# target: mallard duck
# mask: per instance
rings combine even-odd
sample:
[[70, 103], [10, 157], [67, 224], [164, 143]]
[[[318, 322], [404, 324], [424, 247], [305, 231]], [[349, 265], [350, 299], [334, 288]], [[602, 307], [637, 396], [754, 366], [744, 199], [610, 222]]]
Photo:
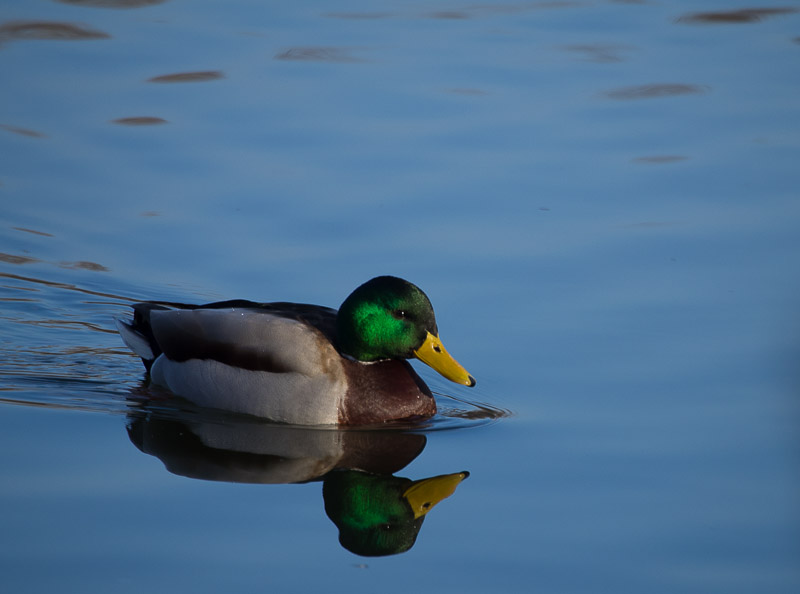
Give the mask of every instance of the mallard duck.
[[123, 340], [142, 360], [152, 382], [203, 407], [223, 409], [292, 424], [315, 425], [331, 424], [359, 425], [428, 418], [436, 413], [436, 405], [430, 390], [405, 359], [417, 358], [453, 382], [474, 387], [475, 379], [447, 353], [440, 339], [431, 302], [422, 290], [406, 280], [382, 275], [363, 284], [348, 296], [337, 311], [323, 306], [280, 302], [265, 303], [237, 300], [198, 305], [152, 302], [134, 304], [133, 321], [115, 320]]

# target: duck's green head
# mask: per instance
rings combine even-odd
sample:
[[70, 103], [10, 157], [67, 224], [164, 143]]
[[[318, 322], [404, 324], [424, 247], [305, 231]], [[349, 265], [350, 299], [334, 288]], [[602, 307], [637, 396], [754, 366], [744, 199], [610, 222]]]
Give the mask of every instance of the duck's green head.
[[432, 305], [424, 292], [414, 285], [398, 277], [383, 276], [372, 279], [359, 287], [341, 304], [337, 318], [337, 334], [339, 347], [342, 352], [358, 360], [367, 362], [385, 359], [405, 359], [416, 357], [452, 381], [469, 386], [475, 386], [475, 380], [460, 364], [447, 353], [438, 336], [438, 330]]

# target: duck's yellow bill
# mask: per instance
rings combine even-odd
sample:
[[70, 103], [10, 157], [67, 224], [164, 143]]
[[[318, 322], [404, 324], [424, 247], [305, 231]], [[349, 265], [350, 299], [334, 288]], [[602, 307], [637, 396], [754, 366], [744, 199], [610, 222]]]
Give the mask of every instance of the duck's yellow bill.
[[467, 471], [457, 473], [437, 476], [413, 482], [411, 486], [402, 495], [410, 504], [416, 520], [425, 515], [437, 504], [454, 493], [456, 488], [469, 475]]
[[446, 351], [439, 338], [428, 331], [427, 337], [421, 347], [414, 352], [415, 356], [420, 360], [431, 367], [443, 376], [451, 381], [471, 387], [476, 384], [475, 379]]

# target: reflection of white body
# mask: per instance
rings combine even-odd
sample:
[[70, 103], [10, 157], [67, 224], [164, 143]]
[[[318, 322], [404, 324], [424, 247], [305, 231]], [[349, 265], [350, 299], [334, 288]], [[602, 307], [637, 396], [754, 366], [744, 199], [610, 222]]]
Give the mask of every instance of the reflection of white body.
[[237, 425], [214, 423], [190, 424], [192, 431], [204, 445], [217, 451], [245, 453], [275, 458], [274, 464], [245, 466], [224, 465], [220, 471], [223, 476], [220, 480], [232, 482], [253, 482], [278, 484], [302, 482], [319, 478], [335, 468], [345, 454], [344, 435], [337, 430], [305, 430], [293, 427], [265, 427], [257, 424], [247, 425]]
[[273, 424], [240, 417], [228, 417], [222, 424], [215, 415], [207, 416], [197, 412], [160, 415], [161, 409], [149, 412], [146, 407], [141, 411], [134, 407], [129, 415], [128, 431], [131, 440], [141, 451], [160, 458], [170, 472], [178, 475], [207, 480], [249, 483], [295, 483], [319, 479], [335, 469], [349, 469], [388, 475], [399, 471], [423, 451], [427, 439], [423, 434], [380, 431], [351, 431], [332, 428], [311, 428]]

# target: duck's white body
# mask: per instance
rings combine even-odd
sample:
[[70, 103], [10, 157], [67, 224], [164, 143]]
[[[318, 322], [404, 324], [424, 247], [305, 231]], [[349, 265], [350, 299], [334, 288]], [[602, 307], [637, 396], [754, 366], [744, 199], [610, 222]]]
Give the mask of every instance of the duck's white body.
[[[163, 352], [156, 357], [151, 368], [151, 381], [201, 406], [220, 408], [223, 396], [225, 410], [268, 418], [276, 421], [310, 425], [337, 423], [346, 388], [341, 356], [317, 328], [283, 316], [242, 308], [229, 309], [155, 310], [150, 311], [150, 326], [156, 341]], [[145, 359], [148, 353], [137, 350], [138, 336], [130, 338], [131, 328], [120, 323], [120, 331], [126, 344]]]

